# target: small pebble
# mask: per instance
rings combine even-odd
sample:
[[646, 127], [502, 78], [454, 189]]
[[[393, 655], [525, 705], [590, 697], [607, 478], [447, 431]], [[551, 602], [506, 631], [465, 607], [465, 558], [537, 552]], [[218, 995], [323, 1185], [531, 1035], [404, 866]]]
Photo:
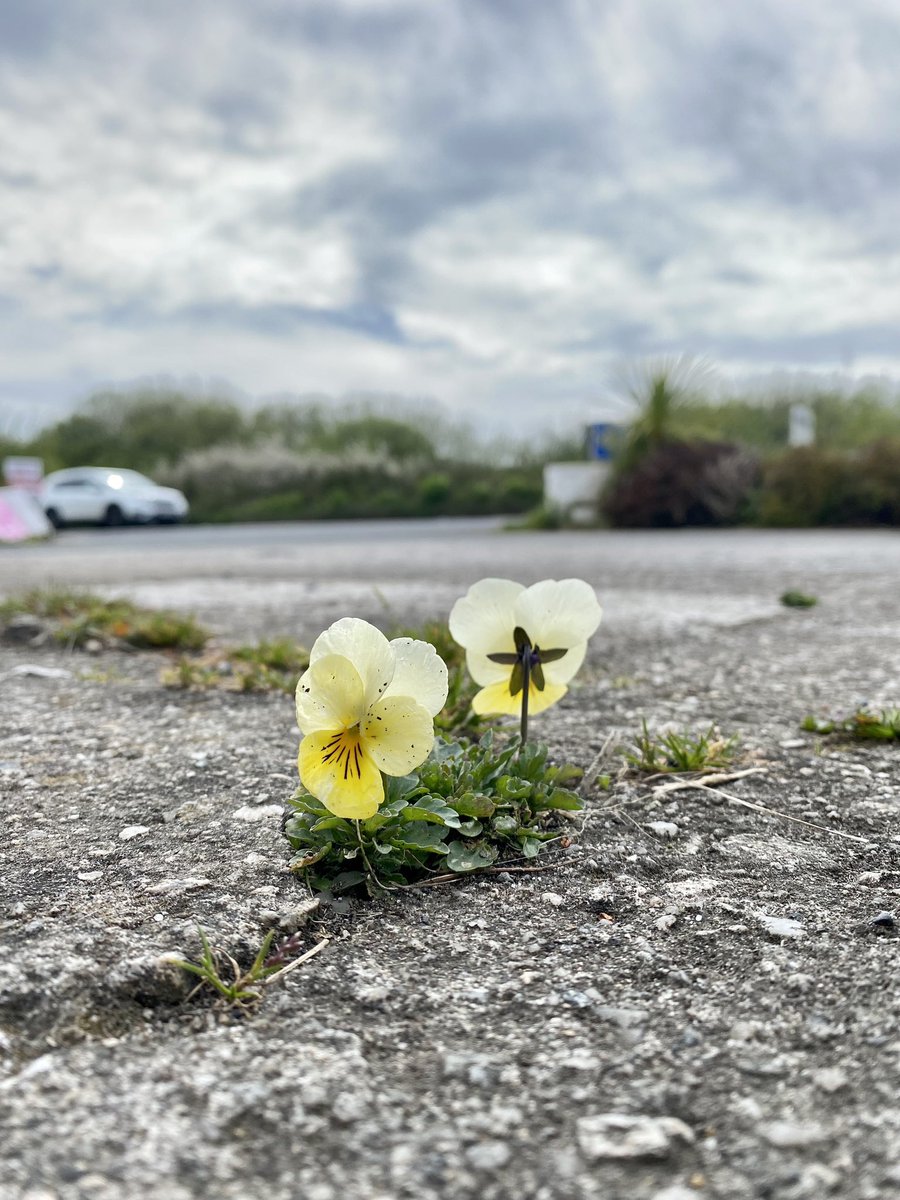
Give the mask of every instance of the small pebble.
[[497, 1140], [489, 1140], [470, 1146], [465, 1152], [466, 1159], [471, 1166], [479, 1170], [494, 1171], [501, 1169], [507, 1165], [511, 1156], [511, 1151], [507, 1143]]
[[576, 1132], [579, 1147], [584, 1158], [591, 1162], [607, 1159], [621, 1159], [666, 1158], [673, 1151], [678, 1143], [693, 1144], [695, 1139], [692, 1131], [681, 1119], [616, 1113], [608, 1113], [582, 1117], [577, 1121]]
[[150, 831], [149, 827], [141, 825], [132, 825], [123, 828], [119, 833], [120, 840], [125, 841], [129, 841], [141, 836], [147, 835]]
[[646, 828], [662, 838], [670, 839], [674, 839], [677, 835], [679, 831], [678, 827], [674, 822], [658, 821], [654, 821], [646, 824]]
[[839, 1067], [829, 1067], [816, 1071], [813, 1076], [813, 1081], [817, 1087], [828, 1093], [833, 1093], [845, 1087], [849, 1081], [846, 1072]]
[[807, 929], [799, 922], [789, 918], [777, 917], [762, 913], [757, 913], [757, 919], [767, 934], [775, 938], [786, 939], [799, 939], [805, 936]]
[[72, 672], [63, 668], [57, 668], [31, 664], [21, 664], [4, 673], [8, 676], [21, 676], [41, 678], [51, 680], [57, 680], [68, 679], [72, 677]]
[[542, 902], [558, 908], [562, 906], [564, 902], [563, 896], [554, 892], [546, 892], [541, 894], [540, 898]]
[[232, 819], [249, 823], [275, 819], [280, 819], [284, 811], [283, 805], [278, 804], [264, 804], [260, 805], [246, 805], [232, 812]]
[[784, 1120], [771, 1122], [762, 1127], [762, 1134], [769, 1144], [777, 1148], [784, 1149], [802, 1148], [823, 1141], [827, 1135], [820, 1125], [809, 1123], [802, 1123]]

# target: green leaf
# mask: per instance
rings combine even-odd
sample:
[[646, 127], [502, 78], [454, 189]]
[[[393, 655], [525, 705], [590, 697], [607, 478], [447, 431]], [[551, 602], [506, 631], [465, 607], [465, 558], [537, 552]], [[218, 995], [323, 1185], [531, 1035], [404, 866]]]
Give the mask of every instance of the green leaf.
[[504, 775], [497, 780], [497, 792], [504, 800], [518, 800], [526, 798], [531, 790], [531, 785], [528, 781], [516, 778], [511, 775]]
[[461, 841], [454, 841], [450, 845], [445, 861], [445, 865], [449, 870], [460, 873], [468, 872], [484, 868], [493, 864], [496, 859], [496, 852], [489, 849], [480, 844], [471, 848]]
[[580, 811], [584, 806], [582, 799], [576, 794], [570, 791], [556, 788], [547, 795], [536, 800], [533, 805], [535, 811], [553, 810]]
[[417, 805], [410, 805], [401, 813], [401, 820], [404, 822], [424, 822], [436, 824], [444, 826], [445, 822], [440, 815]]
[[508, 835], [515, 834], [519, 826], [519, 821], [513, 816], [505, 814], [500, 814], [493, 819], [492, 826], [493, 830], [500, 835]]
[[288, 865], [291, 871], [295, 871], [304, 870], [318, 862], [325, 857], [329, 850], [328, 845], [311, 852], [300, 853], [292, 857]]
[[378, 810], [379, 814], [383, 814], [389, 816], [394, 816], [402, 812], [407, 806], [409, 802], [406, 798], [398, 797], [394, 799], [383, 803]]
[[541, 848], [541, 840], [531, 837], [522, 837], [520, 840], [523, 856], [529, 859], [536, 857], [539, 853]]
[[326, 830], [339, 829], [343, 829], [349, 833], [352, 833], [352, 828], [344, 818], [333, 816], [320, 819], [311, 828], [311, 832], [315, 833]]
[[383, 826], [392, 820], [392, 814], [379, 810], [370, 818], [363, 822], [362, 827], [366, 834], [372, 835]]
[[469, 791], [460, 796], [452, 798], [447, 802], [459, 815], [476, 818], [488, 818], [492, 816], [496, 807], [493, 801], [484, 794]]
[[[442, 797], [433, 795], [421, 797], [401, 814], [403, 820], [431, 820], [440, 822], [452, 828], [459, 828], [459, 815], [457, 811], [446, 803]], [[409, 815], [415, 812], [415, 816]]]
[[410, 823], [397, 833], [392, 844], [403, 848], [418, 849], [427, 849], [441, 854], [446, 853], [447, 846], [439, 832], [430, 824], [424, 821]]
[[564, 784], [576, 781], [582, 778], [584, 773], [583, 769], [570, 764], [561, 765], [548, 768], [545, 774], [546, 781], [558, 784]]
[[458, 827], [460, 834], [467, 838], [475, 837], [482, 833], [483, 829], [483, 822], [474, 819], [461, 822]]

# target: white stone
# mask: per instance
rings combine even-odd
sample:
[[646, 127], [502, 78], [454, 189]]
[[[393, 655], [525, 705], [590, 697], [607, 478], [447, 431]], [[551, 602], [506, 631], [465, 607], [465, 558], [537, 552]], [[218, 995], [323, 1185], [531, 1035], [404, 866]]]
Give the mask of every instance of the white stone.
[[51, 680], [59, 680], [71, 678], [73, 673], [67, 669], [31, 664], [21, 664], [4, 673], [4, 677], [18, 677], [23, 676], [41, 678]]
[[793, 919], [773, 916], [763, 913], [756, 913], [757, 918], [761, 926], [770, 936], [785, 939], [799, 939], [805, 936], [807, 930], [801, 923]]
[[123, 828], [119, 833], [120, 840], [129, 841], [141, 836], [147, 835], [150, 831], [149, 827], [141, 825], [131, 825]]
[[848, 1077], [845, 1071], [839, 1067], [828, 1067], [814, 1072], [813, 1079], [815, 1085], [822, 1090], [829, 1093], [834, 1093], [847, 1085]]
[[658, 821], [647, 822], [645, 827], [658, 836], [667, 839], [674, 839], [677, 835], [679, 831], [678, 827], [674, 822]]
[[510, 1161], [511, 1151], [507, 1143], [497, 1140], [488, 1140], [469, 1147], [465, 1152], [465, 1156], [470, 1165], [479, 1170], [495, 1170], [502, 1169]]
[[825, 1139], [825, 1133], [821, 1126], [814, 1124], [807, 1124], [785, 1120], [768, 1123], [762, 1127], [763, 1136], [773, 1146], [777, 1148], [801, 1148], [820, 1142]]
[[251, 823], [281, 817], [284, 810], [283, 806], [279, 804], [246, 805], [232, 812], [232, 819]]
[[578, 1144], [582, 1154], [589, 1162], [607, 1159], [666, 1158], [678, 1142], [693, 1144], [695, 1135], [686, 1124], [677, 1118], [634, 1115], [619, 1113], [608, 1113], [584, 1117], [578, 1120], [576, 1128]]

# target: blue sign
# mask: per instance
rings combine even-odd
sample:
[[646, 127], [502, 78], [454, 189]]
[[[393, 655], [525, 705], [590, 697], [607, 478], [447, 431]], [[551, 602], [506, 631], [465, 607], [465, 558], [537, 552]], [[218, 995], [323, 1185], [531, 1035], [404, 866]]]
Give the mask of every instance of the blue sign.
[[613, 445], [620, 426], [605, 422], [592, 424], [587, 427], [587, 457], [592, 460], [609, 460], [613, 454]]

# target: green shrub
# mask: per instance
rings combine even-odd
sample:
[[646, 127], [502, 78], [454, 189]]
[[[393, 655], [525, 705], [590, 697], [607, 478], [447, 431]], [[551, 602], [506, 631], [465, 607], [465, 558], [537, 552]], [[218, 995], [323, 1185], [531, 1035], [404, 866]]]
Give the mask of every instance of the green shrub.
[[632, 528], [730, 525], [739, 522], [747, 513], [758, 477], [758, 464], [751, 454], [731, 443], [693, 442], [667, 442], [647, 452], [633, 465], [616, 473], [602, 503], [605, 515], [614, 526]]
[[452, 481], [446, 473], [431, 473], [423, 478], [419, 485], [419, 498], [425, 509], [431, 511], [445, 505], [452, 493]]
[[761, 524], [780, 527], [894, 525], [900, 523], [900, 440], [884, 439], [855, 452], [839, 452], [812, 446], [789, 449], [766, 464], [757, 518]]

